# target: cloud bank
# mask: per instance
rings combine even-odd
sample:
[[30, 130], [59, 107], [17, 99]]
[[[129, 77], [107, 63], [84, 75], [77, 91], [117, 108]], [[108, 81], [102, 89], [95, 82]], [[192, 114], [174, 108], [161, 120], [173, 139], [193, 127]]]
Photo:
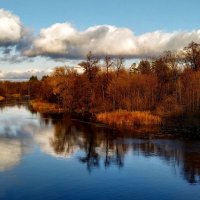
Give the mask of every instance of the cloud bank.
[[[160, 55], [163, 51], [170, 50], [179, 50], [186, 46], [192, 41], [200, 43], [200, 30], [186, 31], [178, 31], [169, 33], [162, 31], [157, 31], [145, 33], [137, 36], [131, 29], [127, 28], [119, 27], [108, 25], [102, 25], [89, 27], [88, 29], [81, 31], [78, 30], [69, 23], [56, 23], [49, 27], [41, 29], [39, 34], [33, 37], [33, 35], [23, 25], [19, 17], [11, 13], [11, 12], [0, 9], [0, 47], [4, 48], [4, 54], [7, 55], [14, 51], [10, 50], [10, 46], [14, 47], [17, 55], [7, 56], [8, 61], [10, 57], [11, 62], [17, 61], [39, 56], [49, 58], [56, 60], [61, 59], [83, 59], [90, 50], [97, 56], [101, 57], [108, 55], [115, 57], [122, 56], [125, 58], [139, 58], [156, 56]], [[19, 56], [19, 60], [15, 58]]]
[[31, 69], [33, 70], [23, 71], [16, 71], [8, 72], [4, 72], [0, 70], [0, 80], [7, 80], [14, 81], [29, 80], [31, 76], [36, 76], [40, 79], [44, 76], [49, 74], [52, 71], [48, 69], [46, 70], [39, 70]]
[[151, 32], [147, 33], [137, 36], [131, 30], [127, 28], [120, 28], [113, 26], [107, 25], [95, 26], [91, 27], [84, 31], [79, 31], [74, 28], [71, 24], [67, 23], [61, 23], [59, 24], [55, 24], [50, 27], [41, 30], [39, 36], [33, 40], [32, 48], [26, 51], [25, 54], [28, 56], [44, 56], [52, 58], [60, 58], [77, 59], [84, 58], [89, 51], [91, 51], [96, 55], [100, 57], [107, 55], [114, 56], [122, 56], [126, 58], [139, 58], [143, 57], [156, 56], [167, 50], [177, 50], [181, 49], [186, 46], [192, 41], [200, 42], [200, 30], [197, 30], [189, 32], [176, 32], [168, 33], [160, 31]]

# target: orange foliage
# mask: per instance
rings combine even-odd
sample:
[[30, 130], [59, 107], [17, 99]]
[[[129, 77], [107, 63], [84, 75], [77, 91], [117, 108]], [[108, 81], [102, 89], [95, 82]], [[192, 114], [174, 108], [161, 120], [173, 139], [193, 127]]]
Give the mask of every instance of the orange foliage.
[[130, 111], [122, 110], [118, 110], [113, 112], [108, 112], [97, 114], [97, 120], [104, 123], [111, 125], [120, 126], [129, 126], [146, 125], [157, 125], [161, 124], [161, 118], [158, 116], [152, 114], [148, 111], [140, 112], [142, 111]]
[[0, 97], [0, 101], [6, 100], [5, 99], [5, 97], [1, 96]]

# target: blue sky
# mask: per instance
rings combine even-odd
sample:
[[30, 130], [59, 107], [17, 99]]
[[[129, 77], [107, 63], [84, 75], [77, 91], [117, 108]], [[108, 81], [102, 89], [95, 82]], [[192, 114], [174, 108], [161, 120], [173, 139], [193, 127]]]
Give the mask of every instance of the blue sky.
[[[67, 0], [59, 0], [55, 1], [51, 0], [1, 0], [0, 7], [18, 17], [25, 28], [31, 30], [33, 35], [35, 38], [39, 37], [40, 30], [44, 28], [48, 30], [45, 34], [49, 34], [53, 38], [57, 30], [61, 30], [67, 32], [73, 29], [73, 32], [79, 32], [87, 30], [90, 27], [95, 27], [101, 25], [109, 25], [117, 27], [117, 38], [115, 33], [116, 40], [121, 46], [130, 45], [128, 41], [133, 40], [135, 41], [135, 37], [142, 36], [143, 39], [136, 39], [140, 41], [142, 40], [149, 41], [147, 37], [156, 39], [160, 38], [170, 40], [167, 34], [171, 34], [170, 37], [179, 38], [180, 34], [174, 36], [174, 32], [183, 33], [187, 32], [190, 36], [187, 35], [188, 41], [192, 38], [198, 42], [200, 38], [199, 25], [200, 14], [199, 10], [200, 4], [200, 0], [150, 0]], [[0, 70], [9, 72], [12, 71], [23, 71], [35, 69], [41, 70], [45, 70], [57, 65], [61, 65], [64, 63], [57, 60], [58, 53], [54, 54], [53, 55], [51, 50], [45, 51], [41, 50], [41, 46], [36, 46], [31, 53], [29, 52], [32, 62], [29, 62], [28, 59], [19, 63], [12, 63], [8, 60], [4, 61], [0, 60]], [[104, 37], [107, 37], [107, 33], [111, 31], [112, 33], [112, 27], [99, 27], [94, 30], [99, 32], [97, 34], [107, 31]], [[75, 61], [70, 61], [70, 57], [80, 57], [85, 46], [83, 46], [80, 54], [74, 55], [74, 52], [70, 52], [66, 57], [66, 63]], [[124, 55], [128, 57], [139, 57], [141, 53], [141, 49], [134, 54], [127, 51]], [[146, 46], [142, 48], [153, 54], [159, 52], [150, 52], [152, 49]], [[114, 52], [115, 46], [111, 51], [114, 55], [118, 55], [120, 51], [118, 50]], [[62, 25], [48, 29], [57, 23], [62, 23]], [[127, 39], [123, 44], [122, 37], [123, 33]], [[154, 36], [143, 36], [146, 33], [150, 33]], [[131, 46], [131, 52], [135, 48], [135, 44]], [[100, 49], [97, 53], [101, 54], [104, 50]], [[155, 31], [161, 31], [164, 32], [160, 35]], [[63, 53], [59, 54], [61, 57], [63, 62]], [[71, 36], [64, 40], [71, 40]], [[195, 33], [191, 35], [191, 31], [196, 31]], [[59, 43], [63, 46], [63, 40]], [[161, 50], [166, 49], [162, 45]], [[92, 35], [93, 39], [98, 36]], [[166, 48], [171, 46], [165, 44]], [[88, 38], [89, 33], [84, 37]], [[110, 39], [113, 35], [108, 35]], [[129, 31], [122, 29], [120, 28], [125, 28]], [[65, 24], [66, 21], [70, 26]], [[109, 43], [107, 39], [105, 43]], [[73, 42], [72, 46], [74, 45], [78, 48]], [[134, 37], [130, 36], [132, 33]], [[78, 41], [82, 39], [79, 37]], [[68, 50], [66, 46], [65, 51]], [[155, 45], [155, 41], [152, 45]], [[49, 42], [51, 43], [53, 39]], [[182, 41], [177, 42], [181, 43]]]
[[170, 31], [179, 30], [190, 30], [199, 28], [200, 12], [199, 14], [200, 0], [124, 0], [56, 0], [58, 1], [50, 0], [1, 0], [0, 7], [11, 11], [20, 17], [25, 25], [37, 31], [41, 28], [49, 26], [57, 22], [63, 22], [67, 21], [75, 25], [79, 29], [84, 29], [90, 26], [102, 24], [107, 24], [130, 28], [137, 34], [151, 31], [160, 30]]

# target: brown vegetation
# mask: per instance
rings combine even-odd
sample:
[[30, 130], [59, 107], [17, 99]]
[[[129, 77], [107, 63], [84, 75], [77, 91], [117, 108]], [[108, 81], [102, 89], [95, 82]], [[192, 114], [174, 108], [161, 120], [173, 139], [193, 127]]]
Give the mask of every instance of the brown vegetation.
[[160, 115], [169, 117], [179, 115], [196, 114], [200, 114], [200, 45], [193, 42], [183, 49], [183, 53], [174, 53], [169, 51], [158, 57], [153, 59], [142, 59], [138, 65], [133, 64], [130, 69], [124, 67], [124, 58], [114, 58], [107, 56], [103, 59], [98, 59], [90, 52], [85, 61], [80, 62], [80, 66], [84, 69], [84, 73], [79, 73], [71, 67], [57, 67], [51, 75], [45, 76], [40, 80], [32, 76], [28, 82], [15, 83], [6, 81], [0, 83], [0, 96], [7, 97], [13, 94], [17, 94], [28, 97], [30, 99], [38, 99], [45, 102], [44, 104], [40, 103], [35, 106], [41, 111], [47, 110], [51, 111], [60, 108], [65, 112], [74, 113], [90, 113], [93, 115], [100, 113], [113, 112], [117, 110], [125, 110], [129, 112], [138, 111], [142, 112], [149, 111]]
[[161, 118], [158, 116], [152, 114], [148, 111], [132, 111], [132, 112], [124, 110], [117, 110], [117, 111], [101, 113], [97, 114], [97, 120], [106, 124], [117, 126], [131, 126], [150, 125], [157, 125], [161, 124]]
[[30, 104], [33, 110], [35, 110], [42, 113], [49, 113], [62, 112], [62, 108], [61, 110], [58, 105], [53, 103], [50, 103], [42, 101], [31, 101]]
[[6, 100], [5, 99], [5, 97], [1, 96], [0, 97], [0, 101]]

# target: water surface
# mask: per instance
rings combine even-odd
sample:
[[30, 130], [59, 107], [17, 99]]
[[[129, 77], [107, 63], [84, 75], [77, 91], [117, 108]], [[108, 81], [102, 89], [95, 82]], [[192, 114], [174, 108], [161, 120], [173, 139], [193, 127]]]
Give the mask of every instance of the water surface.
[[102, 127], [72, 120], [66, 117], [42, 115], [35, 113], [31, 113], [26, 105], [2, 106], [0, 112], [0, 200], [22, 200], [26, 199], [31, 200], [42, 200], [46, 199], [50, 200], [79, 199], [93, 199], [97, 200], [102, 199], [146, 199], [150, 200], [163, 199], [185, 199], [200, 200], [200, 142], [191, 141], [176, 139], [154, 139], [151, 137], [144, 139], [134, 136], [131, 132], [125, 131], [120, 133], [106, 129]]

